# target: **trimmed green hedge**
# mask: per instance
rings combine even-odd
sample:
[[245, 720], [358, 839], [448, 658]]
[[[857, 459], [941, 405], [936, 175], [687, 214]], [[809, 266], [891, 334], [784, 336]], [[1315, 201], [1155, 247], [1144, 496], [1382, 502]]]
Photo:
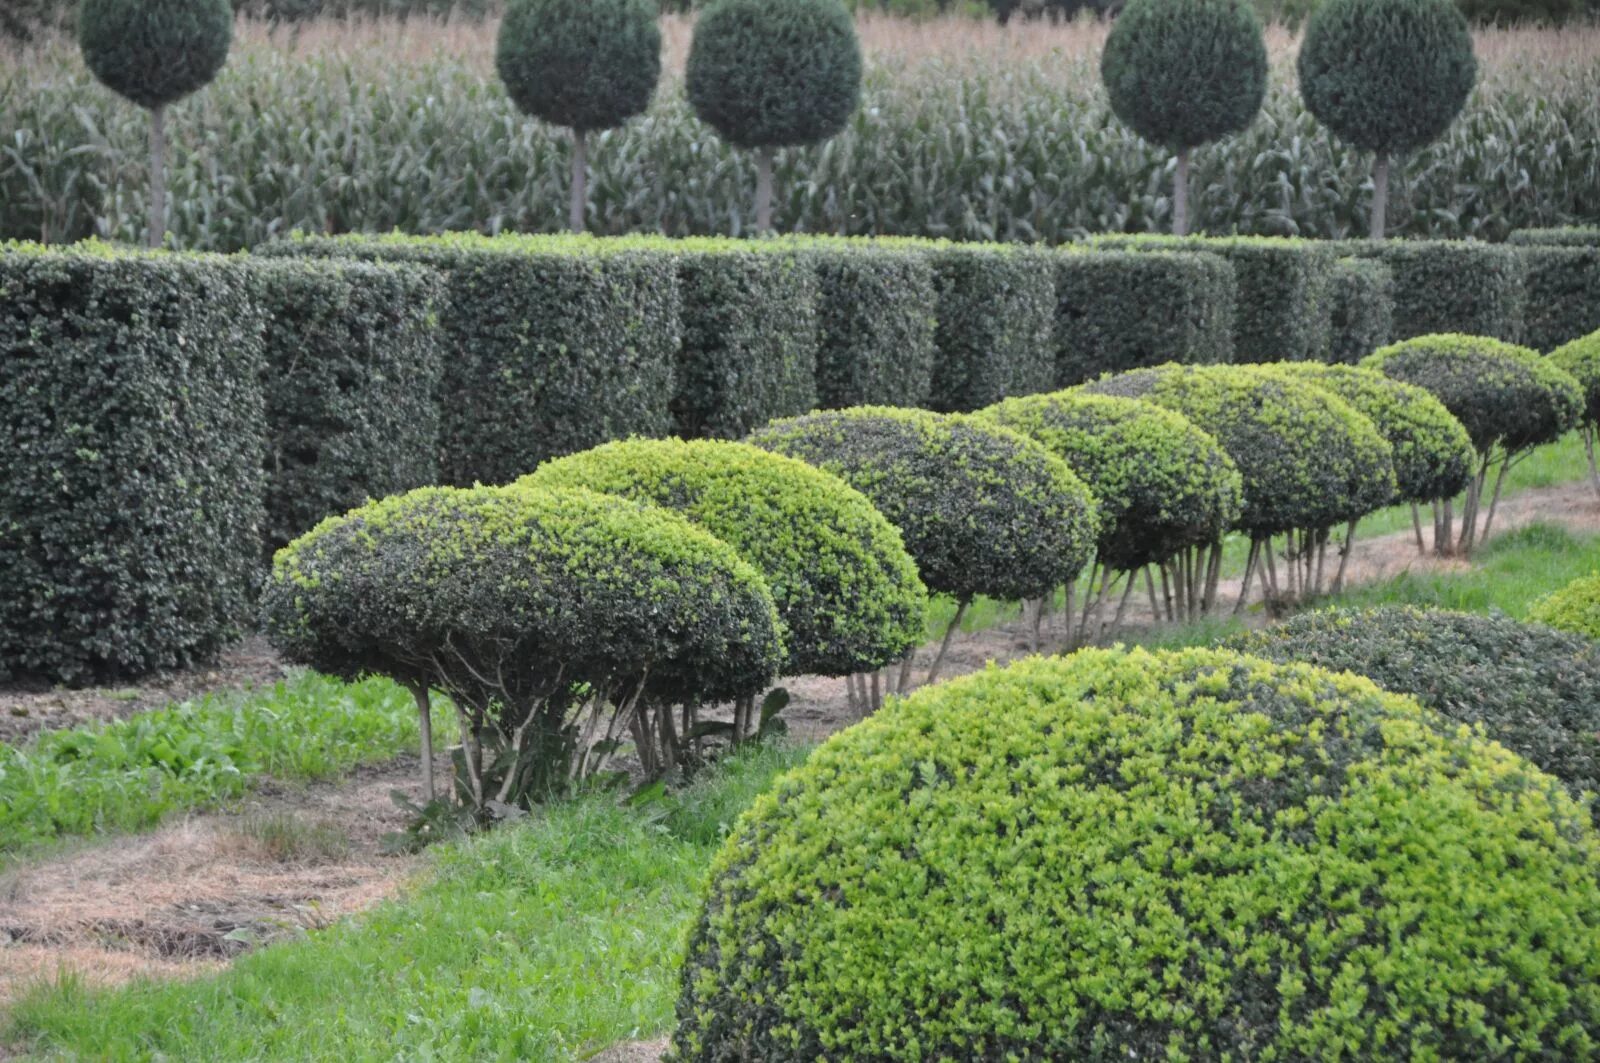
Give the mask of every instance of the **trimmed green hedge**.
[[1099, 236], [1091, 238], [1088, 246], [1109, 249], [1198, 251], [1218, 255], [1233, 265], [1237, 287], [1234, 321], [1234, 362], [1255, 363], [1325, 359], [1330, 346], [1336, 250], [1327, 242], [1258, 237], [1190, 237], [1142, 236]]
[[1139, 1060], [1588, 1058], [1600, 1049], [1600, 844], [1584, 810], [1551, 778], [1497, 744], [1438, 724], [1436, 715], [1363, 679], [1217, 651], [1083, 650], [1069, 657], [1035, 658], [928, 688], [833, 737], [754, 802], [716, 858], [682, 971], [673, 1061]]
[[540, 461], [630, 434], [665, 434], [672, 429], [671, 399], [684, 315], [675, 256], [590, 238], [485, 237], [460, 233], [434, 237], [382, 236], [295, 239], [261, 247], [256, 253], [418, 263], [438, 269], [446, 276], [446, 300], [440, 320], [447, 340], [440, 439], [440, 474], [447, 483], [502, 482], [532, 470]]
[[1339, 364], [1354, 363], [1394, 340], [1394, 281], [1392, 271], [1380, 261], [1345, 257], [1335, 263], [1332, 293], [1332, 332], [1328, 361]]
[[1226, 259], [1214, 254], [1140, 253], [1065, 249], [1054, 258], [1056, 305], [1054, 324], [1055, 386], [1066, 387], [1100, 375], [1167, 362], [1199, 364], [1234, 361], [1235, 271]]
[[1600, 329], [1600, 246], [1531, 246], [1517, 249], [1525, 269], [1526, 303], [1524, 327], [1521, 342], [1537, 350], [1546, 352]]
[[1600, 247], [1600, 227], [1565, 227], [1557, 228], [1522, 229], [1511, 232], [1508, 237], [1508, 243], [1519, 246], [1556, 246], [1579, 247]]
[[262, 319], [245, 269], [220, 257], [136, 255], [88, 245], [61, 251], [7, 244], [0, 253], [0, 409], [6, 470], [0, 478], [0, 675], [76, 683], [115, 681], [206, 660], [239, 633], [249, 617], [261, 553], [263, 473]]
[[1524, 332], [1527, 301], [1522, 258], [1513, 247], [1475, 242], [1386, 240], [1382, 241], [1342, 241], [1335, 244], [1351, 255], [1380, 260], [1392, 271], [1394, 283], [1394, 339], [1401, 340], [1434, 333], [1458, 333], [1487, 336], [1511, 342], [1520, 342]]
[[[1558, 590], [1534, 603], [1529, 610], [1529, 619], [1567, 632], [1571, 632], [1590, 640], [1600, 639], [1600, 572], [1575, 580]], [[1591, 748], [1600, 740], [1600, 721], [1589, 720], [1585, 736]], [[1600, 768], [1588, 783], [1589, 788], [1600, 790]], [[1591, 763], [1600, 762], [1600, 751], [1592, 751]], [[1600, 691], [1590, 701], [1591, 706], [1600, 705]]]
[[425, 268], [361, 263], [280, 260], [251, 263], [252, 293], [267, 315], [264, 384], [267, 422], [265, 547], [270, 553], [322, 520], [366, 501], [434, 482], [438, 474], [439, 380], [444, 365], [438, 314], [443, 300], [443, 279]]

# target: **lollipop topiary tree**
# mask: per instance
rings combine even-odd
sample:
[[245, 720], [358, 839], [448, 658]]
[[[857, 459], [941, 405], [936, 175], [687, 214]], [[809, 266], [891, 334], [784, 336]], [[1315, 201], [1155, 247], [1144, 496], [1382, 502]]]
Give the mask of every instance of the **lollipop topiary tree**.
[[166, 205], [166, 106], [209, 84], [225, 63], [231, 42], [234, 14], [229, 0], [83, 0], [79, 8], [78, 39], [86, 63], [94, 76], [113, 91], [151, 112], [148, 245], [156, 248], [164, 242]]
[[659, 78], [661, 38], [654, 5], [647, 0], [511, 0], [499, 31], [495, 66], [512, 100], [525, 113], [571, 130], [573, 139], [569, 223], [573, 232], [583, 231], [587, 191], [588, 133], [616, 127], [647, 108]]
[[1245, 128], [1259, 111], [1266, 90], [1267, 56], [1261, 24], [1252, 6], [1242, 0], [1130, 0], [1113, 25], [1101, 57], [1101, 72], [1115, 115], [1145, 139], [1177, 153], [1173, 203], [1173, 232], [1183, 236], [1189, 232], [1188, 181], [1190, 152], [1194, 148]]
[[773, 150], [778, 147], [816, 143], [838, 134], [859, 104], [862, 69], [861, 53], [851, 14], [839, 0], [714, 0], [699, 17], [687, 63], [686, 90], [697, 115], [732, 145], [757, 151], [758, 178], [755, 205], [756, 230], [763, 233], [771, 229]]
[[1477, 70], [1467, 21], [1452, 0], [1328, 0], [1317, 8], [1309, 21], [1297, 63], [1301, 92], [1310, 113], [1342, 139], [1374, 156], [1370, 235], [1374, 240], [1384, 237], [1391, 157], [1425, 146], [1443, 133], [1458, 115], [1474, 84]]

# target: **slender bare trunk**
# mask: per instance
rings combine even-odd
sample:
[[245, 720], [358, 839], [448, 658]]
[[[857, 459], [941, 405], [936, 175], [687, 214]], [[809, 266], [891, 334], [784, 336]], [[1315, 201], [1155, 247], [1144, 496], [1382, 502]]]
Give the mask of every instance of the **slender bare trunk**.
[[1425, 553], [1426, 549], [1420, 518], [1420, 511], [1417, 502], [1411, 502], [1411, 510], [1416, 542], [1419, 554]]
[[581, 233], [585, 231], [585, 224], [587, 197], [587, 132], [575, 128], [572, 132], [573, 144], [571, 168], [569, 219], [569, 228], [574, 233]]
[[[1354, 519], [1347, 524], [1344, 546], [1341, 551], [1340, 561], [1332, 588], [1333, 593], [1338, 594], [1343, 590], [1345, 577], [1349, 560], [1353, 549], [1354, 535], [1358, 521]], [[1420, 522], [1417, 527], [1419, 542], [1420, 544]]]
[[159, 248], [164, 244], [166, 219], [166, 156], [167, 146], [165, 122], [166, 106], [162, 105], [152, 109], [150, 132], [150, 190], [147, 244], [149, 248]]
[[925, 684], [932, 684], [937, 678], [954, 636], [961, 623], [969, 604], [969, 600], [964, 599], [958, 603], [957, 609], [944, 635], [937, 655], [930, 668]]
[[428, 687], [421, 683], [407, 684], [416, 704], [418, 716], [421, 746], [423, 791], [424, 803], [432, 802], [436, 796], [434, 772], [430, 693]]
[[1497, 476], [1491, 501], [1481, 535], [1482, 541], [1487, 541], [1490, 533], [1505, 479], [1512, 462], [1509, 454], [1502, 461], [1501, 467]]
[[1373, 171], [1373, 197], [1370, 221], [1370, 237], [1374, 240], [1382, 240], [1385, 236], [1390, 166], [1390, 159], [1387, 152], [1380, 152], [1375, 157]]
[[1586, 426], [1582, 431], [1582, 436], [1588, 460], [1592, 485], [1597, 496], [1600, 497], [1600, 466], [1597, 466], [1596, 453], [1596, 436], [1597, 430], [1595, 426]]
[[1152, 612], [1152, 626], [1159, 626], [1163, 619], [1149, 565], [1143, 567], [1143, 573]]
[[1246, 567], [1239, 595], [1231, 615], [1239, 615], [1245, 609], [1251, 584], [1258, 566], [1261, 547], [1261, 540], [1253, 538], [1248, 552]]
[[757, 152], [756, 231], [759, 235], [772, 231], [773, 170], [773, 149], [769, 147], [760, 147]]
[[1189, 150], [1185, 149], [1178, 152], [1174, 187], [1173, 233], [1177, 236], [1186, 236], [1189, 232]]

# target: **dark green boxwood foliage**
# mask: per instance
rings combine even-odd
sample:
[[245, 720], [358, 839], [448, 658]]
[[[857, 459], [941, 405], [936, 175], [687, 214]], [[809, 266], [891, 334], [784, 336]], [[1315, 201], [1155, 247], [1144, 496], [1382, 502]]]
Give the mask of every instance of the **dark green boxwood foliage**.
[[1107, 372], [1117, 372], [1170, 361], [1199, 364], [1232, 362], [1236, 283], [1233, 267], [1222, 257], [1209, 254], [1132, 253], [1106, 250], [1089, 252], [1063, 251], [1054, 260], [1056, 299], [1054, 335], [1057, 386], [1071, 386]]
[[1505, 617], [1398, 606], [1359, 610], [1334, 609], [1299, 615], [1284, 624], [1234, 639], [1232, 648], [1278, 661], [1301, 661], [1334, 671], [1355, 672], [1396, 693], [1409, 695], [1451, 721], [1483, 728], [1487, 735], [1564, 782], [1575, 796], [1600, 789], [1600, 648], [1584, 638]]
[[0, 254], [0, 410], [6, 471], [0, 478], [0, 677], [36, 677], [73, 684], [120, 680], [207, 660], [239, 634], [251, 608], [261, 553], [263, 474], [262, 320], [244, 270], [222, 258], [130, 255], [85, 246], [57, 251], [9, 244]]
[[1181, 549], [1217, 542], [1242, 514], [1242, 480], [1236, 466], [1215, 440], [1176, 412], [1132, 399], [1072, 391], [1009, 399], [977, 415], [1029, 435], [1063, 460], [1085, 480], [1099, 505], [1102, 520], [1096, 548], [1099, 562], [1117, 572], [1168, 560]]
[[1109, 377], [1084, 386], [1085, 392], [1144, 399], [1177, 412], [1214, 437], [1237, 466], [1243, 479], [1244, 507], [1237, 526], [1257, 537], [1291, 530], [1325, 528], [1351, 521], [1391, 502], [1396, 489], [1392, 451], [1372, 423], [1339, 398], [1312, 385], [1253, 367], [1167, 365]]
[[1553, 441], [1579, 424], [1584, 408], [1583, 393], [1575, 380], [1534, 351], [1485, 337], [1457, 335], [1432, 335], [1412, 339], [1378, 350], [1361, 365], [1431, 392], [1465, 428], [1475, 448], [1484, 456], [1497, 446], [1512, 453]]
[[440, 430], [440, 474], [448, 483], [504, 482], [533, 469], [540, 461], [630, 434], [664, 434], [673, 428], [671, 408], [683, 318], [676, 256], [669, 253], [590, 239], [452, 235], [437, 237], [306, 238], [265, 245], [256, 252], [416, 263], [433, 267], [446, 275], [446, 299], [441, 319], [447, 342], [442, 394], [446, 396]]
[[1584, 421], [1591, 427], [1600, 424], [1600, 330], [1565, 344], [1550, 353], [1548, 359], [1551, 364], [1571, 376], [1584, 391], [1585, 405]]
[[1524, 267], [1526, 298], [1522, 342], [1536, 350], [1548, 351], [1600, 329], [1600, 246], [1582, 247], [1529, 246], [1518, 248], [1518, 255]]
[[507, 6], [497, 41], [496, 68], [511, 100], [523, 111], [549, 123], [584, 132], [614, 128], [647, 108], [659, 79], [661, 39], [656, 6], [648, 0], [512, 0]]
[[1524, 263], [1514, 248], [1469, 241], [1342, 241], [1334, 245], [1349, 254], [1376, 259], [1389, 267], [1394, 280], [1393, 337], [1398, 341], [1422, 335], [1451, 332], [1488, 336], [1516, 343], [1524, 333], [1527, 304]]
[[863, 493], [900, 532], [927, 588], [966, 602], [979, 595], [1008, 600], [1039, 599], [1074, 579], [1087, 564], [1096, 538], [1099, 516], [1090, 491], [1067, 465], [1028, 438], [973, 418], [883, 407], [862, 407], [778, 421], [752, 434], [750, 443], [804, 461], [838, 476]]
[[1392, 271], [1380, 261], [1351, 258], [1336, 261], [1332, 289], [1332, 326], [1329, 361], [1340, 364], [1356, 362], [1394, 340], [1394, 281]]
[[1401, 382], [1374, 370], [1348, 366], [1326, 366], [1307, 363], [1285, 363], [1272, 369], [1334, 393], [1371, 421], [1392, 449], [1398, 489], [1395, 501], [1423, 503], [1456, 496], [1467, 488], [1474, 470], [1474, 446], [1464, 427], [1437, 398], [1423, 388]]
[[331, 514], [341, 513], [366, 501], [435, 482], [438, 474], [439, 379], [444, 365], [439, 317], [444, 281], [437, 273], [418, 267], [351, 262], [274, 260], [251, 263], [253, 295], [266, 314], [266, 516], [264, 540], [268, 555]]
[[1234, 362], [1246, 363], [1323, 359], [1330, 345], [1336, 251], [1326, 242], [1254, 237], [1190, 238], [1145, 236], [1093, 237], [1091, 246], [1114, 249], [1196, 251], [1218, 255], [1233, 265], [1237, 287], [1234, 321]]
[[1600, 227], [1563, 227], [1561, 228], [1527, 229], [1515, 230], [1508, 235], [1508, 242], [1514, 245], [1527, 246], [1600, 247]]
[[786, 632], [785, 674], [845, 675], [872, 670], [900, 659], [923, 639], [926, 592], [898, 531], [862, 495], [839, 478], [797, 461], [740, 442], [671, 440], [615, 442], [547, 463], [520, 483], [531, 486], [582, 487], [656, 503], [678, 511], [736, 549], [760, 571], [770, 585]]
[[[1529, 619], [1592, 640], [1600, 640], [1600, 572], [1577, 579], [1534, 603], [1529, 609]], [[1594, 747], [1600, 740], [1600, 729], [1593, 720], [1588, 720], [1584, 738], [1590, 751], [1591, 776], [1585, 784], [1590, 790], [1600, 790], [1600, 757], [1595, 756]], [[1590, 705], [1600, 705], [1600, 696], [1591, 694]], [[1580, 740], [1577, 744], [1582, 749], [1585, 744]]]
[[148, 110], [166, 106], [208, 84], [225, 63], [231, 43], [234, 15], [229, 0], [80, 0], [78, 11], [78, 38], [85, 62], [96, 78], [123, 97]]
[[699, 15], [686, 67], [686, 91], [697, 115], [730, 143], [742, 148], [767, 148], [814, 143], [838, 133], [859, 105], [862, 61], [851, 14], [839, 0], [714, 0]]
[[1586, 1057], [1600, 1040], [1600, 844], [1584, 810], [1552, 779], [1497, 744], [1436, 726], [1437, 716], [1362, 679], [1209, 650], [1162, 653], [1086, 650], [1065, 658], [1036, 658], [928, 688], [832, 738], [755, 802], [715, 860], [682, 975], [673, 1060], [1248, 1059]]

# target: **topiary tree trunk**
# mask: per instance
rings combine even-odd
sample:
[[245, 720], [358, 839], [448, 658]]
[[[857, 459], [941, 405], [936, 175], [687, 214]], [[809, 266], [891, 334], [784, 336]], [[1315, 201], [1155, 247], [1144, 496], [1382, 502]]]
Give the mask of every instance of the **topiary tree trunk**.
[[757, 150], [757, 183], [755, 209], [756, 233], [761, 234], [772, 232], [773, 164], [773, 148], [763, 147]]
[[1175, 236], [1188, 236], [1189, 227], [1188, 188], [1189, 166], [1189, 151], [1185, 149], [1178, 152], [1174, 189], [1174, 213], [1173, 230]]
[[571, 165], [571, 180], [569, 214], [569, 228], [574, 233], [582, 233], [585, 229], [585, 223], [587, 192], [587, 134], [585, 130], [575, 128], [572, 132], [573, 138], [573, 151]]
[[1375, 156], [1373, 172], [1373, 196], [1370, 221], [1370, 238], [1379, 241], [1385, 237], [1390, 161], [1388, 152], [1379, 151]]
[[151, 248], [160, 248], [164, 242], [165, 232], [166, 175], [165, 171], [166, 141], [165, 121], [166, 107], [162, 105], [151, 109], [150, 150], [150, 193], [147, 244]]

